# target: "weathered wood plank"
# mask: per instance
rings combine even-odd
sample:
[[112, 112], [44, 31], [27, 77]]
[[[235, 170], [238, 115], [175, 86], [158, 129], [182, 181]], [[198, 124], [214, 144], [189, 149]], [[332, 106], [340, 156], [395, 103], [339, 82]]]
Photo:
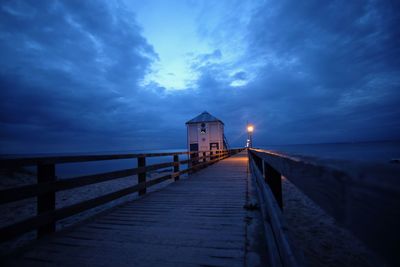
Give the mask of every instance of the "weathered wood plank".
[[175, 163], [174, 168], [174, 173], [178, 174], [174, 176], [174, 180], [176, 181], [179, 180], [180, 177], [178, 173], [179, 173], [180, 168], [179, 163], [179, 155], [174, 155], [173, 158], [173, 162]]
[[[55, 191], [51, 192], [48, 192], [37, 195], [37, 215], [39, 216], [43, 214], [51, 213], [55, 211], [56, 200]], [[56, 181], [55, 168], [55, 164], [48, 164], [46, 165], [37, 165], [37, 181], [39, 185], [43, 183], [50, 183]], [[47, 223], [42, 225], [38, 228], [37, 237], [39, 238], [45, 235], [55, 232], [56, 226], [54, 221], [48, 221]]]

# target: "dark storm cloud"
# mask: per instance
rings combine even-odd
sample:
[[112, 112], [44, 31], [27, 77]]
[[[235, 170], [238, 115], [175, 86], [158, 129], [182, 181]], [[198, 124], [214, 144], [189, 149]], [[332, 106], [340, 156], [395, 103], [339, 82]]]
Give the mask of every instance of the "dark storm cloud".
[[[2, 3], [0, 11], [0, 82], [1, 91], [0, 136], [1, 152], [89, 151], [131, 149], [178, 148], [185, 147], [186, 132], [183, 123], [205, 110], [224, 120], [228, 139], [232, 145], [241, 146], [245, 140], [244, 125], [248, 120], [256, 125], [255, 144], [356, 141], [399, 138], [400, 96], [400, 43], [398, 6], [389, 1], [305, 1], [268, 1], [255, 9], [249, 21], [245, 35], [248, 45], [242, 61], [229, 64], [220, 62], [225, 56], [217, 46], [210, 54], [198, 55], [192, 60], [192, 69], [198, 73], [198, 78], [187, 90], [169, 91], [155, 83], [144, 86], [139, 85], [157, 56], [150, 44], [142, 37], [140, 27], [136, 24], [134, 14], [127, 12], [123, 6], [113, 2], [85, 1], [39, 1], [35, 2], [10, 1]], [[222, 25], [228, 32], [236, 30], [234, 22]], [[259, 66], [251, 71], [240, 68], [247, 63]], [[232, 81], [247, 81], [243, 86], [231, 87]], [[225, 70], [234, 68], [229, 75]]]
[[[102, 142], [95, 142], [99, 149], [109, 148], [114, 139], [129, 138], [141, 130], [131, 122], [148, 116], [136, 110], [137, 100], [128, 97], [134, 95], [137, 82], [142, 79], [152, 60], [157, 57], [152, 48], [140, 34], [140, 29], [134, 22], [134, 16], [118, 6], [94, 1], [67, 1], [63, 2], [45, 1], [34, 2], [9, 1], [2, 3], [0, 21], [0, 56], [2, 60], [0, 64], [2, 151], [6, 153], [9, 147], [17, 151], [29, 151], [31, 146], [49, 150], [60, 148], [64, 150], [85, 150], [85, 142], [100, 138]], [[144, 128], [149, 125], [145, 119], [136, 124]], [[152, 121], [158, 122], [155, 116]]]
[[300, 2], [282, 1], [273, 6], [267, 4], [255, 13], [250, 26], [252, 30], [251, 40], [252, 56], [270, 58], [269, 63], [261, 70], [262, 76], [257, 86], [264, 88], [255, 94], [259, 97], [264, 97], [267, 105], [260, 111], [269, 118], [263, 126], [280, 133], [287, 132], [287, 136], [279, 136], [272, 132], [264, 137], [286, 139], [295, 142], [352, 141], [391, 138], [400, 138], [399, 122], [400, 110], [395, 103], [400, 101], [400, 84], [400, 39], [398, 7], [394, 2], [384, 1], [332, 1], [328, 3], [319, 1], [306, 1]]
[[[227, 124], [237, 128], [238, 122], [244, 124], [246, 119], [256, 123], [256, 144], [281, 143], [297, 143], [374, 140], [400, 138], [400, 109], [396, 103], [400, 103], [400, 25], [398, 3], [387, 1], [332, 1], [328, 2], [314, 1], [268, 1], [255, 11], [248, 26], [248, 49], [244, 61], [258, 63], [264, 66], [257, 70], [256, 78], [242, 88], [229, 88], [229, 80], [221, 81], [218, 76], [226, 66], [212, 66], [208, 69], [204, 69], [199, 84], [205, 90], [213, 91], [213, 95], [221, 100], [219, 107], [225, 109], [220, 113], [225, 114]], [[239, 136], [239, 130], [228, 130], [232, 136]], [[217, 93], [215, 88], [222, 88]], [[213, 109], [218, 109], [216, 104]]]

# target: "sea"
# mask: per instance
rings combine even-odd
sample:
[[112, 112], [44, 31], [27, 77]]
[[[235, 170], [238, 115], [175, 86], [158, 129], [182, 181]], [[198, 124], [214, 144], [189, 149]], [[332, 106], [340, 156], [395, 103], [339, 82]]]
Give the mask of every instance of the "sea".
[[[302, 144], [286, 145], [269, 145], [259, 146], [259, 148], [294, 156], [300, 156], [313, 157], [326, 160], [327, 159], [354, 161], [366, 161], [378, 163], [389, 163], [395, 159], [400, 159], [400, 140], [398, 141], [386, 141], [343, 143]], [[104, 172], [112, 171], [137, 167], [137, 158], [123, 159], [90, 162], [57, 164], [56, 169], [57, 177], [61, 179]], [[139, 153], [148, 153], [177, 152], [186, 151], [186, 149], [165, 149], [163, 150], [137, 150], [115, 151], [104, 151], [81, 153], [47, 154], [25, 154], [1, 155], [0, 158], [42, 157], [47, 156], [92, 155]], [[172, 156], [165, 156], [163, 157], [150, 157], [146, 158], [146, 165], [168, 162], [173, 161]], [[187, 155], [179, 155], [181, 161], [187, 159]], [[36, 171], [34, 166], [28, 168], [32, 173]], [[184, 165], [180, 169], [184, 169], [188, 166]]]
[[[56, 172], [57, 178], [62, 179], [99, 173], [115, 171], [124, 169], [137, 168], [137, 158], [131, 158], [129, 159], [120, 159], [112, 160], [94, 161], [74, 163], [68, 163], [56, 164]], [[125, 154], [159, 153], [178, 152], [183, 152], [187, 149], [166, 149], [162, 150], [131, 150], [109, 151], [84, 152], [76, 153], [52, 153], [30, 154], [16, 154], [0, 155], [0, 159], [11, 159], [38, 157], [50, 157], [90, 155], [102, 155]], [[146, 157], [146, 165], [150, 165], [169, 162], [173, 162], [173, 156], [163, 156], [161, 157]], [[27, 166], [25, 169], [34, 173], [36, 172], [36, 166]], [[188, 159], [187, 155], [179, 155], [179, 159], [180, 161]], [[180, 165], [181, 170], [187, 168], [186, 164]], [[158, 172], [166, 171], [173, 167], [158, 170]]]
[[343, 143], [333, 143], [311, 144], [280, 145], [270, 145], [260, 146], [261, 149], [264, 149], [282, 153], [294, 156], [302, 156], [313, 157], [323, 159], [329, 159], [351, 161], [376, 162], [381, 163], [388, 163], [395, 159], [400, 159], [400, 140], [398, 141], [385, 141], [365, 142]]

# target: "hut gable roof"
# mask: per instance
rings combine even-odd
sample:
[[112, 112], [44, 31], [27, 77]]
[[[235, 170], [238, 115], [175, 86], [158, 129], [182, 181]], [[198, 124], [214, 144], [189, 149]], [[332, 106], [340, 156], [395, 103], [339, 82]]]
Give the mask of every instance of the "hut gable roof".
[[204, 111], [204, 112], [192, 119], [186, 122], [186, 124], [193, 124], [205, 122], [219, 122], [223, 124], [224, 124], [223, 122], [206, 111]]

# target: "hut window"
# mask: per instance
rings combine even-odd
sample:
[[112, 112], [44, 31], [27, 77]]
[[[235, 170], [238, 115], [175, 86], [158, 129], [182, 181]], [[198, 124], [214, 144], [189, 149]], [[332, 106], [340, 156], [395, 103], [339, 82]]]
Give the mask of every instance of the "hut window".
[[205, 134], [206, 132], [206, 127], [205, 123], [203, 123], [201, 124], [201, 128], [200, 132], [201, 134]]

